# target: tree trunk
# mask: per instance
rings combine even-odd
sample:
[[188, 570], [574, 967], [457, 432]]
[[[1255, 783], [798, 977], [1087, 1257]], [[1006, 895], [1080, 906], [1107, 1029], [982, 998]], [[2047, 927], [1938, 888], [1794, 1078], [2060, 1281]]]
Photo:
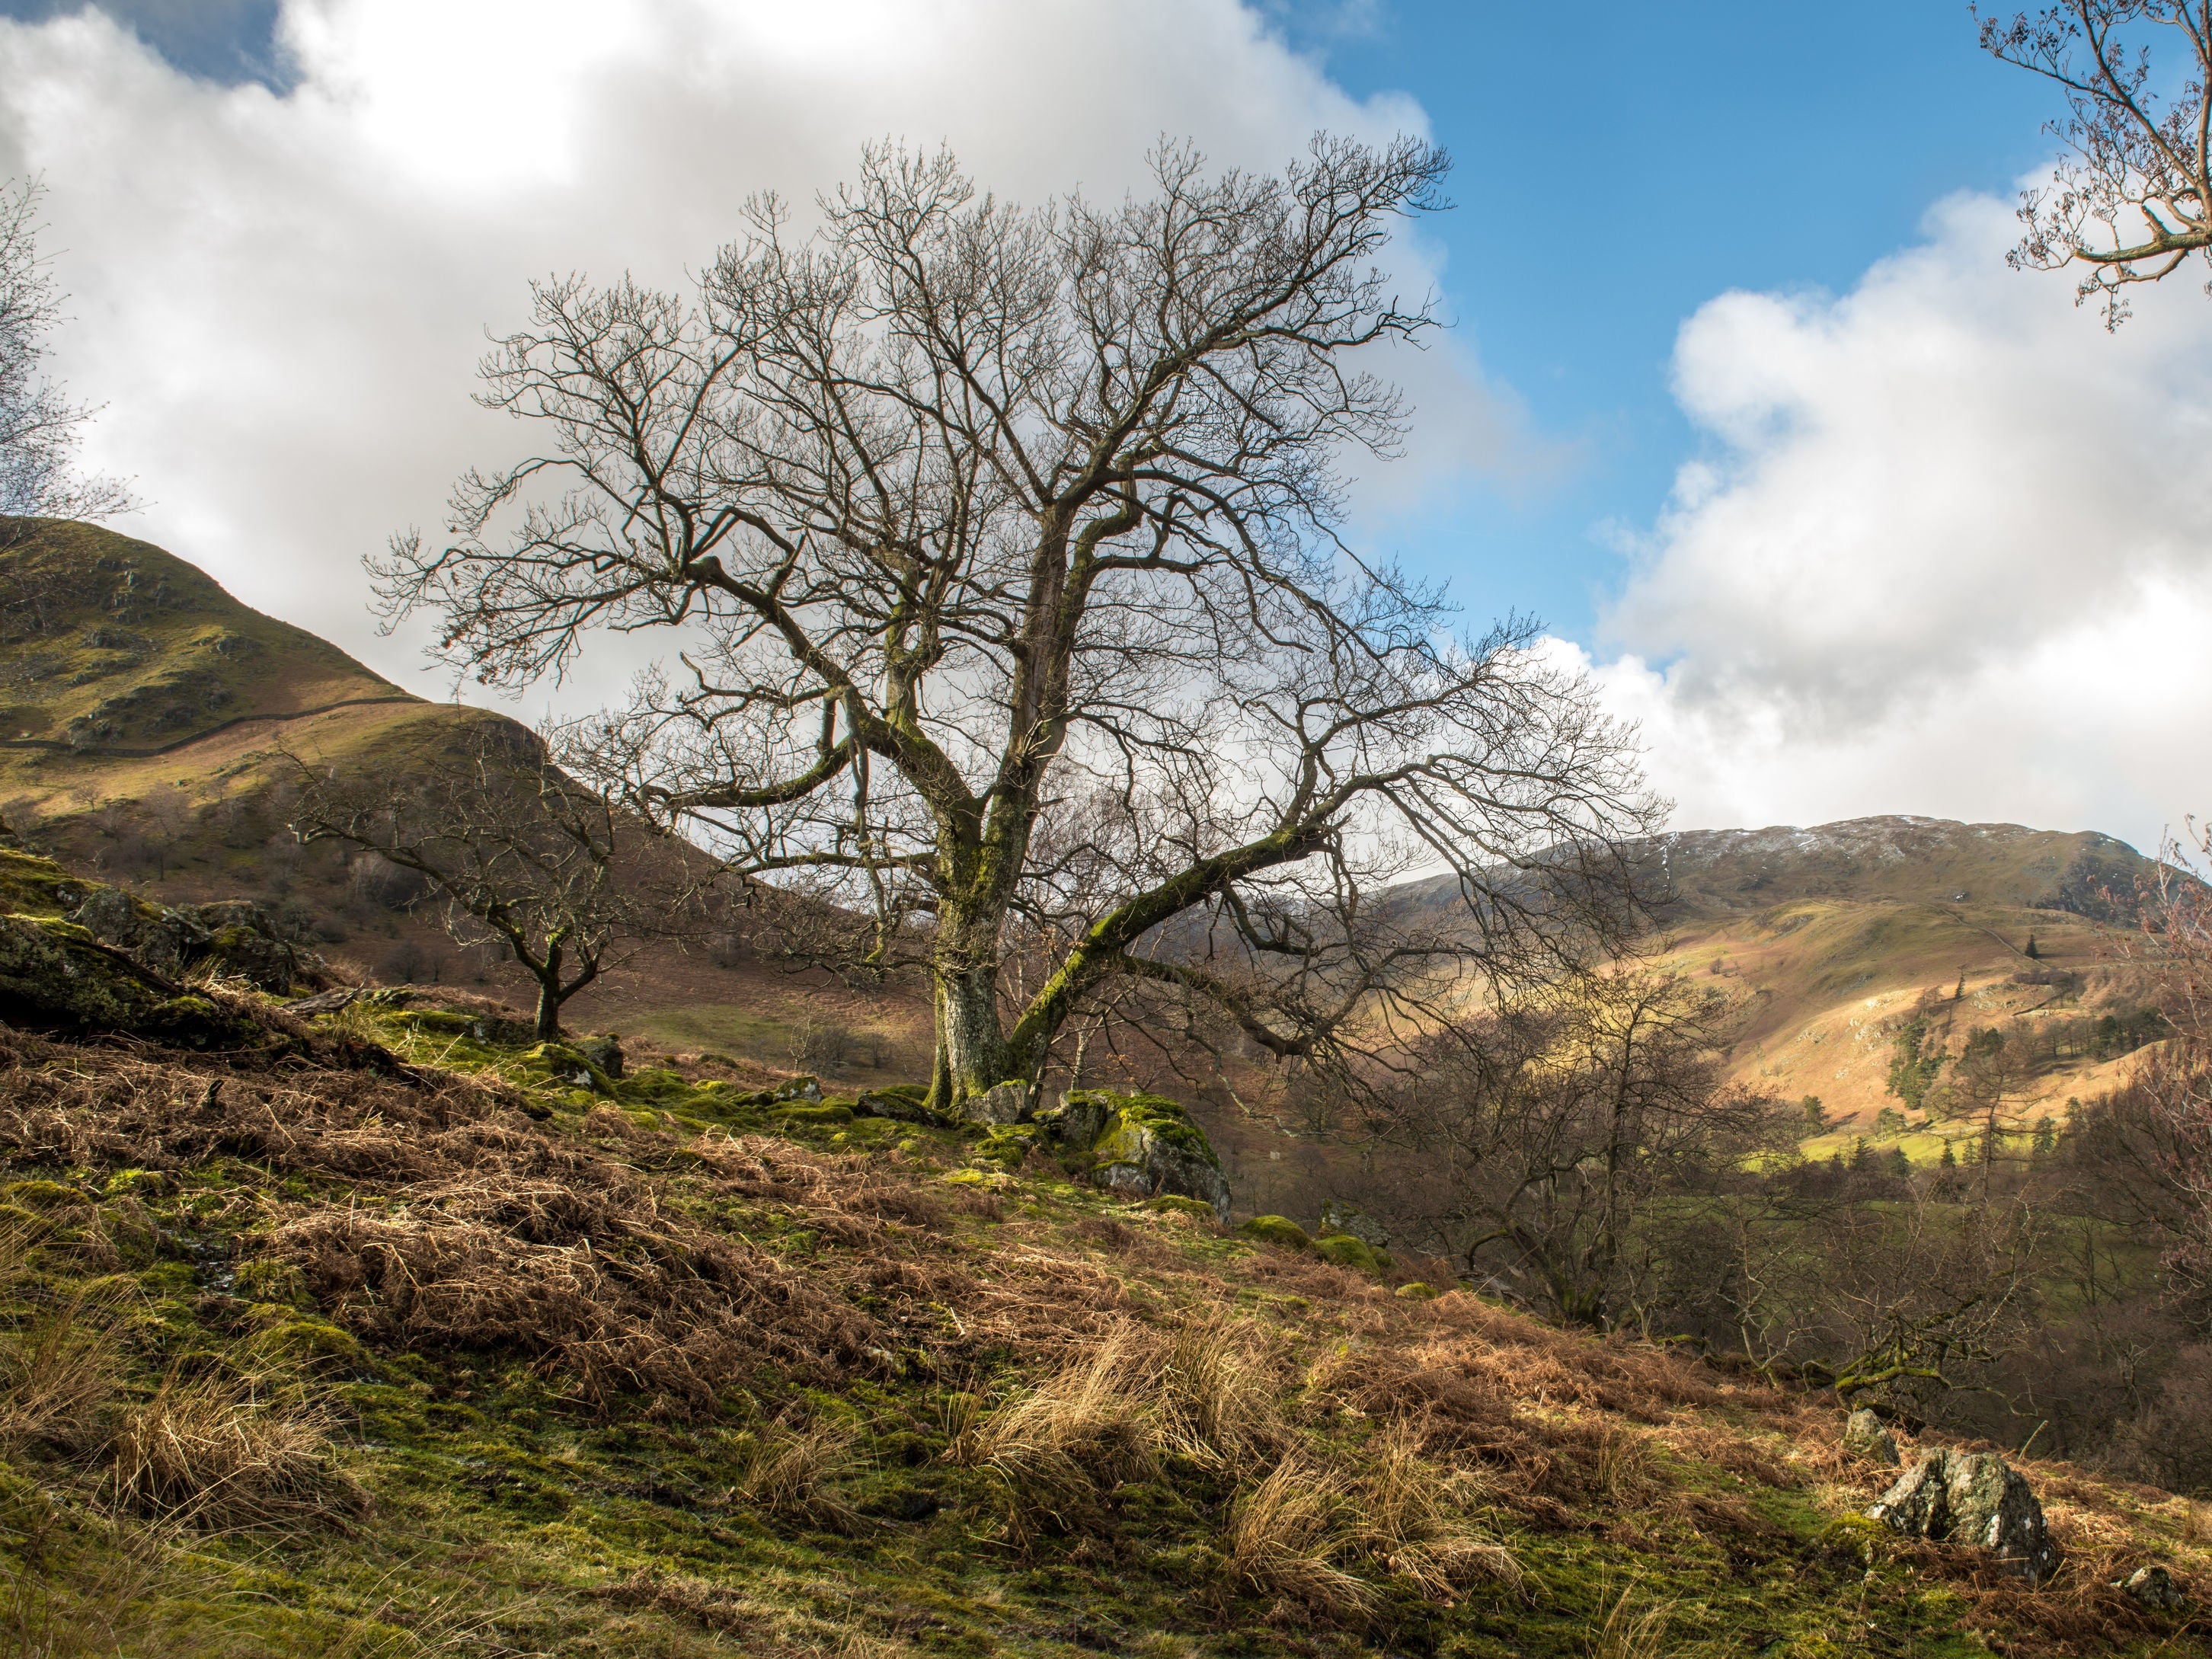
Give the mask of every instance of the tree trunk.
[[563, 951], [557, 939], [549, 944], [542, 966], [538, 972], [539, 993], [536, 1015], [536, 1036], [540, 1042], [554, 1041], [559, 1037], [559, 1012], [563, 999], [560, 986]]
[[938, 963], [933, 969], [936, 1032], [939, 1057], [934, 1087], [945, 1094], [939, 1108], [957, 1111], [965, 1101], [1008, 1079], [1008, 1055], [997, 1006], [997, 963], [991, 957], [963, 963]]

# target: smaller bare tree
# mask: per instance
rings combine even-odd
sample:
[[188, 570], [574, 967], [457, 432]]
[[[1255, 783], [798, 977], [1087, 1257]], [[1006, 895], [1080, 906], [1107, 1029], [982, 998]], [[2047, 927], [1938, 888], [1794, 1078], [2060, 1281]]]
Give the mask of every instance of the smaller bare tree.
[[1637, 1235], [1656, 1198], [1725, 1181], [1758, 1149], [1786, 1138], [1786, 1122], [1770, 1099], [1729, 1084], [1719, 1062], [1731, 1016], [1726, 1000], [1686, 980], [1631, 963], [1571, 978], [1522, 1004], [1433, 1035], [1425, 1063], [1377, 1109], [1382, 1135], [1419, 1152], [1429, 1172], [1425, 1231], [1475, 1274], [1528, 1287], [1528, 1297], [1570, 1322], [1614, 1325], [1633, 1301]]
[[408, 756], [369, 774], [314, 765], [293, 755], [303, 780], [291, 823], [299, 841], [342, 841], [419, 876], [442, 907], [448, 933], [464, 946], [495, 939], [537, 985], [536, 1032], [542, 1041], [558, 1036], [561, 1008], [569, 999], [635, 955], [648, 940], [684, 938], [699, 911], [682, 849], [559, 771], [537, 740], [511, 726], [485, 725], [455, 748]]

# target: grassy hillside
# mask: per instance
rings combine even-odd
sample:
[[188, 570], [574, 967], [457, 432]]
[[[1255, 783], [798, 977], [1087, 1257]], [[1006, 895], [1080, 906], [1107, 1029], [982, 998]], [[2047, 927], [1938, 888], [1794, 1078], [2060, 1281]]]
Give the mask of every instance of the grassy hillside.
[[177, 745], [234, 723], [364, 700], [416, 702], [321, 639], [240, 605], [198, 568], [153, 545], [86, 525], [52, 522], [26, 534], [15, 530], [0, 559], [0, 758], [10, 781], [45, 781], [44, 759], [139, 756]]
[[1431, 1296], [1411, 1260], [1372, 1274], [1224, 1231], [1186, 1202], [1120, 1205], [990, 1138], [774, 1101], [724, 1067], [652, 1068], [617, 1084], [561, 1050], [503, 1046], [476, 1015], [356, 1006], [305, 1029], [276, 1021], [283, 1061], [66, 1046], [14, 1033], [0, 1050], [0, 1652], [144, 1655], [1055, 1656], [1922, 1654], [2206, 1651], [2195, 1626], [2137, 1610], [2109, 1581], [2150, 1560], [2204, 1584], [2212, 1508], [2029, 1461], [2069, 1561], [2057, 1581], [2032, 1592], [1966, 1552], [1906, 1544], [1853, 1517], [1887, 1479], [1841, 1451], [1832, 1409], [1650, 1346], [1561, 1334], [1461, 1291]]

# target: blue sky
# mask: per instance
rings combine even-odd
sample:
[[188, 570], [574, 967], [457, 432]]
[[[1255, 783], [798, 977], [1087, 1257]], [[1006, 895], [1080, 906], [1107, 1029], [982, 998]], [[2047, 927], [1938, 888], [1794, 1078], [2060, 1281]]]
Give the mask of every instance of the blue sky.
[[[1457, 335], [1406, 374], [1422, 412], [1412, 459], [1358, 495], [1353, 538], [1449, 583], [1474, 626], [1510, 611], [1543, 617], [1555, 652], [1644, 734], [1649, 770], [1686, 827], [1818, 822], [1892, 811], [2109, 831], [2143, 844], [2212, 802], [2197, 714], [2212, 697], [2212, 304], [2186, 279], [2147, 297], [2118, 337], [2075, 306], [2066, 277], [2006, 270], [2016, 185], [2050, 165], [2045, 87], [1982, 55], [1967, 7], [1946, 0], [1537, 7], [1467, 0], [0, 0], [0, 174], [44, 178], [58, 276], [77, 298], [56, 359], [76, 394], [106, 404], [88, 450], [96, 465], [137, 477], [152, 506], [131, 528], [202, 564], [248, 602], [322, 632], [398, 682], [435, 692], [410, 636], [377, 634], [359, 562], [395, 529], [437, 524], [451, 479], [512, 439], [468, 400], [484, 330], [516, 320], [527, 276], [568, 269], [676, 283], [734, 230], [744, 196], [770, 187], [803, 202], [843, 177], [869, 138], [950, 143], [981, 182], [1020, 199], [1141, 185], [1144, 153], [1164, 135], [1190, 137], [1221, 163], [1277, 167], [1321, 126], [1372, 137], [1422, 125], [1455, 155], [1455, 210], [1425, 222], [1401, 269], [1433, 274]], [[533, 689], [526, 713], [617, 694], [634, 663], [613, 651], [592, 683]]]
[[1417, 98], [1459, 165], [1453, 211], [1427, 227], [1449, 252], [1446, 301], [1486, 366], [1520, 396], [1541, 433], [1574, 446], [1571, 469], [1523, 503], [1490, 491], [1461, 490], [1407, 532], [1407, 556], [1456, 579], [1471, 606], [1532, 611], [1577, 639], [1597, 627], [1591, 595], [1617, 583], [1619, 562], [1600, 527], [1649, 525], [1698, 439], [1668, 390], [1676, 330], [1697, 307], [1726, 289], [1847, 289], [1878, 258], [1912, 241], [1930, 204], [1961, 189], [2009, 197], [2015, 179], [2046, 160], [2050, 100], [2040, 85], [1982, 54], [1965, 0], [1860, 0], [1850, 6], [1721, 1], [1530, 6], [1490, 0], [1384, 0], [1372, 8], [1306, 7], [1283, 15], [1287, 32], [1355, 95], [1401, 88]]

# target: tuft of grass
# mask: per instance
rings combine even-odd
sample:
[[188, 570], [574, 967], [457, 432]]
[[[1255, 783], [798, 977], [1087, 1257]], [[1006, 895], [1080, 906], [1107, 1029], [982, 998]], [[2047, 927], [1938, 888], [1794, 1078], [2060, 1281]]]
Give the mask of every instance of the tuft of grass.
[[1091, 1349], [1035, 1388], [1018, 1395], [986, 1418], [958, 1425], [949, 1455], [992, 1475], [1003, 1491], [1009, 1537], [1020, 1542], [1047, 1520], [1065, 1529], [1073, 1516], [1119, 1481], [1142, 1479], [1157, 1468], [1158, 1428], [1144, 1397], [1145, 1340], [1136, 1328], [1123, 1326], [1112, 1331]]
[[0, 1296], [5, 1296], [13, 1316], [0, 1325], [0, 1452], [12, 1452], [33, 1443], [80, 1454], [93, 1449], [102, 1436], [103, 1418], [115, 1391], [118, 1355], [109, 1308], [104, 1300], [82, 1291], [54, 1307], [24, 1306], [23, 1237], [19, 1233], [0, 1239]]
[[331, 1441], [331, 1419], [321, 1407], [280, 1401], [266, 1376], [184, 1378], [173, 1368], [150, 1399], [120, 1413], [109, 1440], [106, 1489], [119, 1507], [216, 1528], [309, 1523], [344, 1526], [365, 1507], [362, 1491], [335, 1462]]
[[1372, 1614], [1378, 1597], [1368, 1584], [1339, 1564], [1354, 1550], [1356, 1539], [1340, 1502], [1328, 1490], [1326, 1472], [1293, 1453], [1231, 1504], [1221, 1540], [1224, 1575], [1235, 1588], [1297, 1602], [1334, 1623], [1358, 1622]]
[[1524, 1583], [1523, 1569], [1510, 1550], [1480, 1532], [1468, 1518], [1461, 1489], [1469, 1477], [1449, 1477], [1419, 1454], [1425, 1431], [1415, 1423], [1402, 1419], [1386, 1427], [1367, 1447], [1364, 1469], [1353, 1487], [1354, 1542], [1393, 1575], [1408, 1581], [1431, 1600], [1449, 1602], [1466, 1584], [1480, 1580], [1499, 1582], [1518, 1591]]
[[1632, 1582], [1613, 1601], [1601, 1626], [1590, 1636], [1589, 1659], [1661, 1659], [1666, 1650], [1665, 1643], [1676, 1604], [1672, 1599], [1655, 1601], [1638, 1608], [1632, 1604], [1637, 1585]]
[[797, 1431], [776, 1425], [750, 1438], [739, 1460], [734, 1492], [759, 1511], [787, 1524], [837, 1531], [848, 1531], [857, 1518], [856, 1511], [837, 1493], [831, 1483], [854, 1468], [852, 1431], [830, 1425], [817, 1425]]

